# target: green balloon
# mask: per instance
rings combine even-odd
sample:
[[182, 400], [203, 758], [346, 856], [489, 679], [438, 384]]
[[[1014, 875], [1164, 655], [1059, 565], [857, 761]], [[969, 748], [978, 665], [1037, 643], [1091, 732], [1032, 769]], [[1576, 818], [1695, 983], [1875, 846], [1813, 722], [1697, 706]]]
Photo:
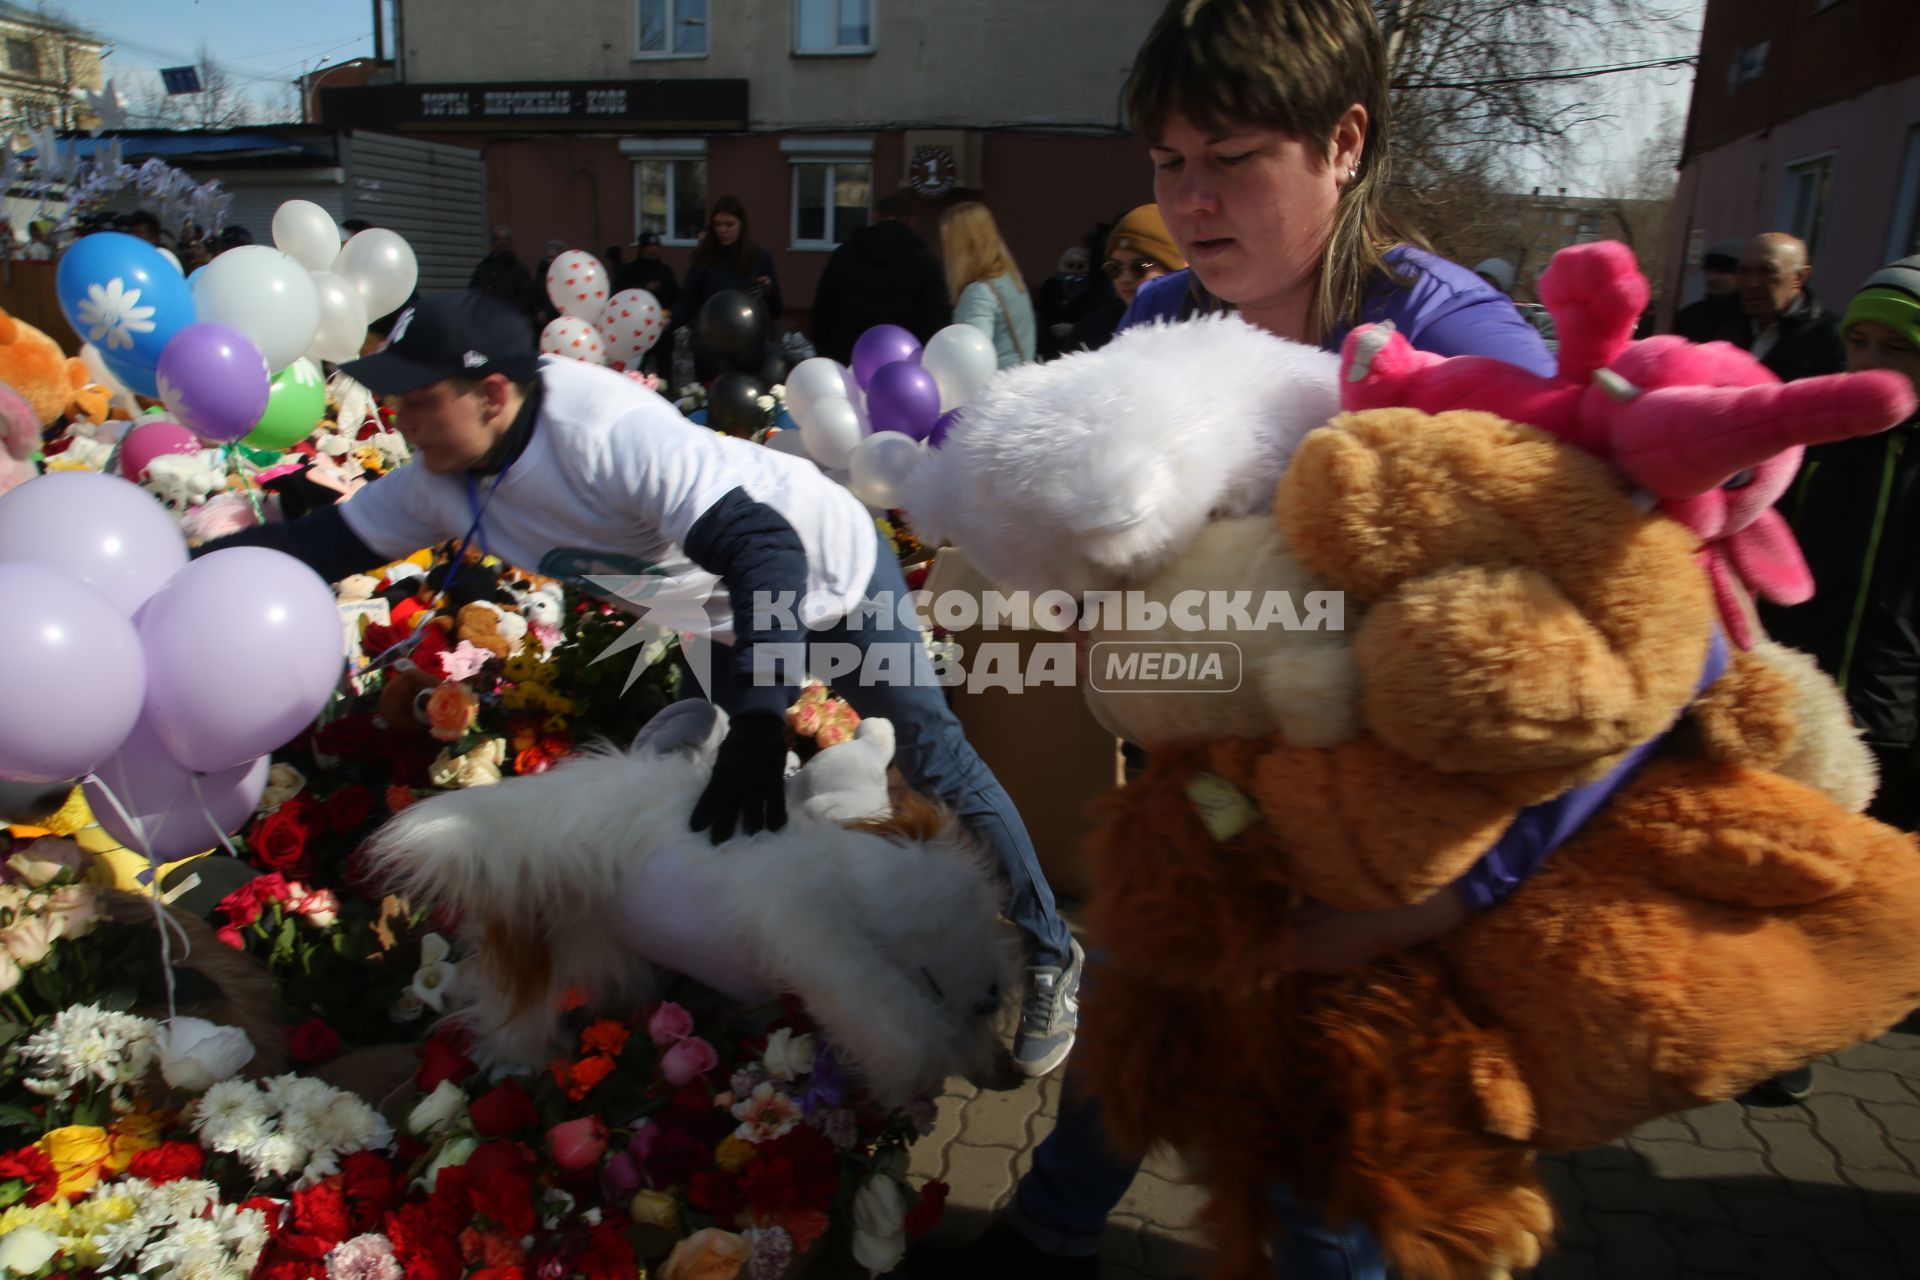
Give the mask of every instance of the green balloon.
[[268, 405], [261, 419], [240, 443], [258, 448], [285, 450], [305, 439], [319, 423], [326, 410], [326, 386], [319, 368], [312, 360], [302, 357], [272, 379]]

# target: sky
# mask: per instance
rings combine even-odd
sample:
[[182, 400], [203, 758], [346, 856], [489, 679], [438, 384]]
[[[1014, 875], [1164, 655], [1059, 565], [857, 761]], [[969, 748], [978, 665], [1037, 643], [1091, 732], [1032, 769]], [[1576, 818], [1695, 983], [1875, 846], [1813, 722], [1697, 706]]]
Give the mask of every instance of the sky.
[[[126, 98], [137, 103], [141, 86], [158, 84], [158, 68], [193, 62], [203, 40], [257, 103], [292, 110], [291, 83], [321, 59], [333, 63], [372, 54], [372, 0], [51, 0], [51, 8], [114, 42], [104, 68]], [[1563, 92], [1612, 118], [1580, 128], [1572, 140], [1572, 162], [1563, 165], [1530, 155], [1515, 155], [1514, 163], [1520, 187], [1568, 188], [1570, 194], [1601, 195], [1612, 172], [1629, 164], [1643, 139], [1671, 112], [1684, 118], [1694, 71], [1689, 65], [1674, 68], [1626, 73], [1570, 83]], [[1591, 65], [1696, 52], [1703, 0], [1668, 0], [1685, 15], [1678, 31], [1632, 50], [1593, 49], [1573, 52], [1574, 65]]]

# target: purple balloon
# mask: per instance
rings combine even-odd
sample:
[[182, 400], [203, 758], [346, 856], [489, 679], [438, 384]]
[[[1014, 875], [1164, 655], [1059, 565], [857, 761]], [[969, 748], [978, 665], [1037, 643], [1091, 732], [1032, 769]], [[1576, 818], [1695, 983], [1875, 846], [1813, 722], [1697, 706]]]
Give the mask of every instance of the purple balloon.
[[34, 783], [64, 782], [91, 770], [119, 747], [137, 721], [147, 682], [147, 666], [135, 626], [106, 596], [73, 576], [39, 564], [0, 563], [0, 599], [10, 602], [12, 615], [0, 631], [0, 779]]
[[251, 341], [233, 328], [209, 322], [201, 322], [185, 327], [170, 340], [160, 358], [157, 375], [161, 398], [178, 421], [206, 440], [218, 442], [236, 441], [249, 433], [265, 413], [271, 389], [271, 378], [265, 358]]
[[[264, 756], [229, 769], [196, 775], [173, 762], [147, 718], [141, 718], [118, 751], [96, 769], [83, 788], [96, 822], [124, 846], [159, 863], [207, 850], [246, 822], [264, 791], [271, 762]], [[139, 823], [138, 833], [123, 819], [114, 801]]]
[[964, 408], [957, 408], [941, 415], [928, 435], [926, 442], [930, 448], [937, 449], [944, 443], [950, 430], [959, 422], [964, 413]]
[[916, 362], [899, 361], [882, 366], [874, 375], [867, 394], [868, 410], [874, 432], [895, 431], [919, 440], [929, 435], [940, 415], [940, 393], [935, 378]]
[[869, 329], [856, 341], [853, 352], [852, 367], [856, 380], [862, 389], [870, 389], [873, 379], [882, 367], [895, 362], [919, 362], [922, 346], [910, 332], [897, 325], [883, 324]]
[[149, 665], [146, 711], [154, 732], [176, 764], [201, 773], [233, 768], [273, 751], [306, 727], [328, 703], [344, 665], [344, 634], [331, 589], [311, 569], [282, 552], [260, 547], [236, 547], [205, 554], [172, 578], [144, 607], [137, 622]]
[[[187, 549], [177, 525], [151, 494], [126, 480], [100, 473], [68, 472], [40, 476], [0, 497], [0, 562], [34, 563], [95, 588], [128, 618], [164, 583], [188, 563]], [[31, 605], [25, 597], [8, 596], [4, 598], [31, 617]]]

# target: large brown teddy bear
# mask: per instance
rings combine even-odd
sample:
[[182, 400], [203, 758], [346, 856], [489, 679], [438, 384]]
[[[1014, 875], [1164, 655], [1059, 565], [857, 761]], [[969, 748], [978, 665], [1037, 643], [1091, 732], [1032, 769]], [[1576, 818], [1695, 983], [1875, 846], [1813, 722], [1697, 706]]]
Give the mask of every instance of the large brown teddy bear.
[[[1844, 715], [1837, 701], [1761, 651], [1743, 653], [1696, 699], [1712, 636], [1713, 599], [1686, 529], [1641, 510], [1608, 467], [1535, 431], [1482, 414], [1386, 410], [1344, 416], [1302, 442], [1281, 482], [1267, 552], [1293, 577], [1346, 593], [1344, 645], [1292, 632], [1241, 638], [1269, 705], [1270, 735], [1207, 740], [1221, 713], [1162, 695], [1112, 700], [1105, 709], [1150, 749], [1147, 772], [1111, 799], [1091, 844], [1098, 885], [1089, 923], [1112, 960], [1093, 978], [1076, 1066], [1121, 1146], [1175, 1145], [1207, 1181], [1221, 1277], [1265, 1275], [1266, 1187], [1275, 1180], [1378, 1233], [1391, 1265], [1409, 1277], [1480, 1277], [1533, 1265], [1553, 1223], [1532, 1169], [1535, 1150], [1588, 1147], [1884, 1030], [1920, 1000], [1920, 860], [1913, 842], [1775, 768], [1861, 790], [1858, 744], [1827, 721]], [[1288, 920], [1303, 897], [1354, 910], [1421, 901], [1464, 874], [1525, 807], [1607, 774], [1631, 747], [1672, 729], [1657, 756], [1517, 894], [1445, 938], [1332, 978], [1287, 969]], [[1282, 732], [1288, 649], [1310, 650], [1334, 695], [1301, 725]], [[1144, 588], [1150, 595], [1218, 576], [1225, 543], [1245, 551], [1247, 530], [1198, 540]], [[1796, 739], [1828, 743], [1815, 761], [1796, 757]]]

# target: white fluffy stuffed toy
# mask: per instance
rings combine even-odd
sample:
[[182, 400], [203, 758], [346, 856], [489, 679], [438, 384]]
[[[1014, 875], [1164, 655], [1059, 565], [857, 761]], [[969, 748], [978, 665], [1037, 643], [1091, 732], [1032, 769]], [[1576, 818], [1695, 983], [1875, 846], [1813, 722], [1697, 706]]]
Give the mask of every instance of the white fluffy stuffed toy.
[[1001, 587], [1031, 591], [1101, 589], [1154, 576], [1211, 520], [1269, 510], [1279, 478], [1299, 441], [1338, 412], [1338, 362], [1335, 355], [1270, 335], [1234, 315], [1179, 324], [1136, 327], [1098, 351], [1006, 371], [971, 405], [911, 481], [907, 508], [922, 534], [959, 545], [976, 568]]
[[950, 817], [914, 798], [892, 813], [884, 782], [893, 733], [883, 720], [866, 720], [859, 738], [821, 752], [789, 782], [789, 823], [779, 832], [739, 837], [717, 848], [688, 824], [727, 726], [722, 712], [692, 701], [662, 712], [626, 753], [585, 754], [543, 774], [440, 795], [410, 807], [383, 828], [370, 848], [377, 869], [417, 904], [453, 907], [470, 960], [458, 967], [453, 1010], [476, 1034], [478, 1051], [492, 1062], [540, 1065], [557, 1046], [559, 995], [571, 986], [589, 991], [594, 1008], [630, 1012], [659, 993], [658, 966], [679, 971], [742, 1001], [790, 990], [800, 996], [836, 1050], [884, 1104], [903, 1103], [956, 1073], [989, 1079], [1005, 1066], [995, 1024], [1019, 970], [998, 917], [1000, 895], [990, 870]]

